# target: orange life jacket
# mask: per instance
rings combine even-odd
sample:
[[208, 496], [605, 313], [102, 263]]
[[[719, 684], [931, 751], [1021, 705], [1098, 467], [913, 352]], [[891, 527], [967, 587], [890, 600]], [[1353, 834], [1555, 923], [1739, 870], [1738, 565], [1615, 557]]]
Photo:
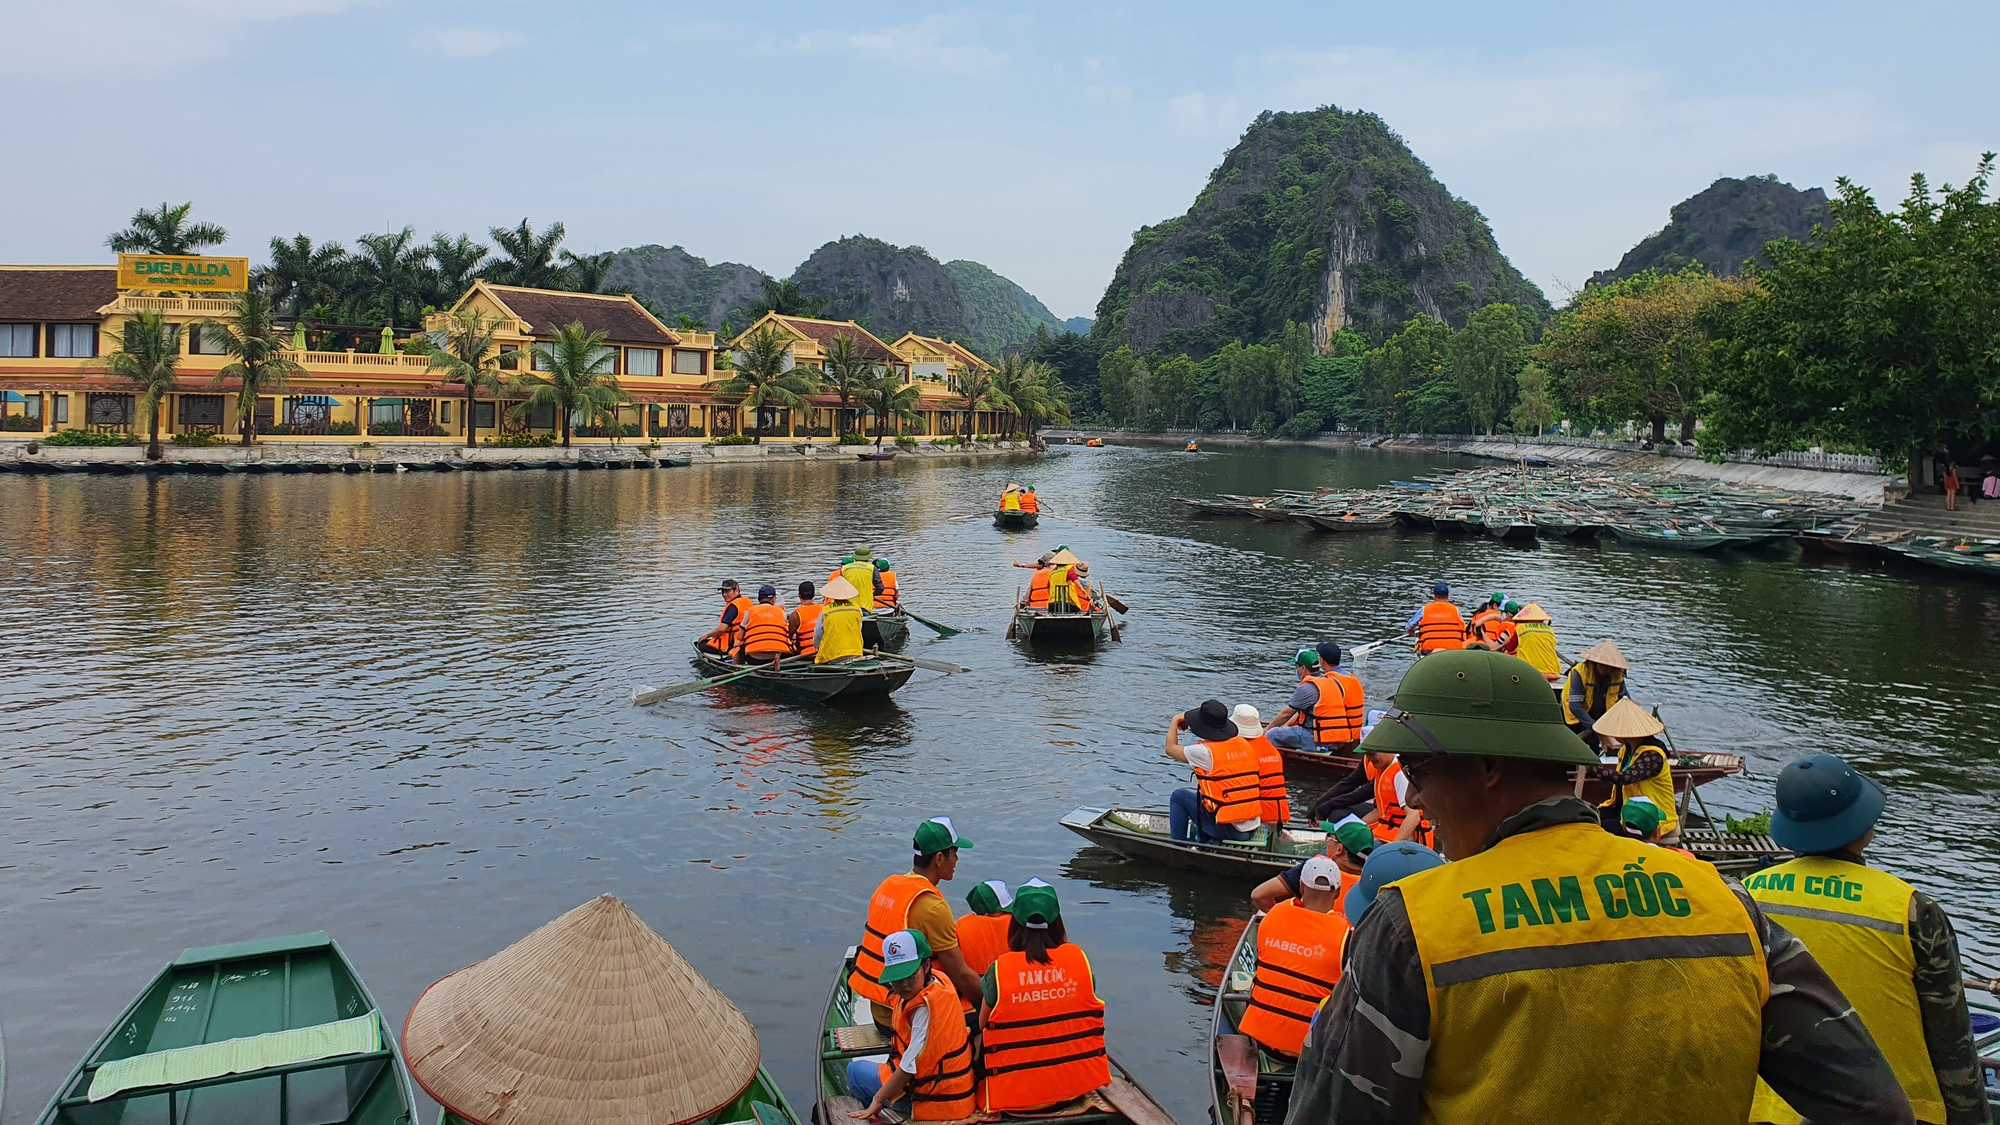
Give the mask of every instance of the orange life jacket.
[[1434, 600], [1424, 605], [1418, 625], [1418, 638], [1417, 651], [1424, 654], [1437, 651], [1463, 649], [1465, 640], [1465, 623], [1459, 608], [1450, 601]]
[[747, 655], [790, 654], [793, 649], [790, 624], [783, 609], [775, 604], [761, 602], [752, 605], [743, 621], [741, 647]]
[[1486, 632], [1488, 640], [1493, 644], [1496, 650], [1505, 653], [1513, 653], [1517, 646], [1517, 627], [1514, 622], [1503, 618], [1488, 624]]
[[891, 1063], [877, 1065], [885, 1084], [910, 1043], [913, 1014], [920, 1006], [929, 1010], [928, 1029], [910, 1086], [911, 1120], [952, 1121], [973, 1116], [976, 1110], [972, 1052], [969, 1031], [953, 984], [934, 967], [929, 982], [918, 995], [907, 1000], [896, 998], [891, 1037]]
[[1048, 608], [1051, 589], [1051, 567], [1038, 567], [1031, 575], [1028, 592], [1028, 605], [1032, 608]]
[[1325, 675], [1307, 677], [1318, 692], [1318, 699], [1307, 721], [1316, 745], [1347, 745], [1359, 741], [1365, 720], [1365, 700], [1362, 686], [1357, 678], [1335, 670]]
[[724, 614], [731, 607], [736, 608], [736, 617], [734, 622], [728, 625], [728, 630], [721, 639], [720, 650], [726, 652], [733, 651], [742, 641], [748, 612], [756, 603], [749, 598], [740, 594], [725, 604]]
[[[855, 964], [848, 983], [854, 993], [882, 1005], [893, 1007], [889, 992], [877, 979], [884, 966], [881, 946], [888, 936], [907, 927], [910, 910], [915, 901], [924, 894], [940, 894], [927, 878], [913, 873], [901, 873], [885, 879], [871, 896], [863, 936], [857, 946]], [[954, 1011], [958, 1010], [954, 992]]]
[[1111, 1079], [1104, 1037], [1104, 1003], [1096, 996], [1088, 959], [1077, 945], [1068, 942], [1049, 950], [1049, 964], [1030, 963], [1025, 953], [1009, 951], [995, 965], [996, 1000], [985, 1019], [983, 1034], [984, 1081], [981, 1101], [990, 1112], [1033, 1110], [1058, 1105], [1107, 1085]]
[[1341, 955], [1350, 927], [1343, 911], [1336, 909], [1326, 914], [1311, 910], [1289, 898], [1273, 908], [1258, 926], [1255, 974], [1247, 1009], [1237, 1028], [1270, 1049], [1292, 1056], [1298, 1056], [1319, 1003], [1332, 993], [1342, 974]]
[[1409, 810], [1397, 799], [1394, 782], [1402, 774], [1402, 767], [1398, 761], [1380, 769], [1375, 775], [1373, 788], [1377, 820], [1371, 827], [1378, 841], [1389, 842], [1395, 838], [1409, 814]]
[[1244, 739], [1236, 737], [1221, 741], [1204, 743], [1209, 749], [1214, 769], [1205, 771], [1196, 768], [1197, 786], [1202, 807], [1221, 825], [1261, 819], [1261, 777], [1256, 750]]
[[1285, 824], [1290, 818], [1289, 794], [1285, 779], [1282, 755], [1266, 736], [1262, 735], [1246, 741], [1256, 750], [1259, 770], [1260, 802], [1260, 817], [1265, 824], [1275, 826]]
[[1475, 613], [1471, 620], [1468, 632], [1471, 639], [1490, 641], [1492, 637], [1490, 630], [1504, 615], [1497, 609], [1487, 608]]
[[883, 583], [883, 591], [875, 596], [875, 601], [877, 608], [893, 608], [897, 603], [897, 580], [894, 570], [879, 570], [877, 573]]
[[1039, 503], [1035, 494], [1031, 492], [1023, 492], [1020, 497], [1020, 510], [1024, 512], [1039, 512]]
[[1008, 949], [1009, 916], [1005, 913], [996, 915], [969, 914], [956, 920], [956, 931], [960, 950], [968, 966], [975, 975], [982, 976]]
[[1091, 612], [1094, 605], [1087, 586], [1081, 582], [1073, 582], [1068, 588], [1073, 602], [1078, 612]]
[[795, 651], [802, 656], [814, 656], [817, 651], [817, 642], [815, 638], [815, 629], [824, 607], [818, 602], [802, 602], [795, 610], [798, 623], [795, 638]]

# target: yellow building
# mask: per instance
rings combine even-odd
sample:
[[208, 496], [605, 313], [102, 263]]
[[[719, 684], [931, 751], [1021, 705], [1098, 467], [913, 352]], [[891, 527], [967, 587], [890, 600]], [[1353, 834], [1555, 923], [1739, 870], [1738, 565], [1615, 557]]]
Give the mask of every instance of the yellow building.
[[[939, 433], [963, 432], [965, 399], [963, 393], [965, 377], [974, 373], [991, 373], [994, 366], [959, 343], [908, 332], [890, 347], [909, 363], [910, 380], [921, 387], [922, 402], [930, 432]], [[998, 412], [978, 411], [973, 430], [975, 434], [1003, 434], [1007, 420]]]

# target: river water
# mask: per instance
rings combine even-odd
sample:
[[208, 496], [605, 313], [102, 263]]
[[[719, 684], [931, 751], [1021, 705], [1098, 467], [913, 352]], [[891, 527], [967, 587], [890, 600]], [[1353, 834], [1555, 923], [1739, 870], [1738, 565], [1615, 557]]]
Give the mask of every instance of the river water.
[[[1635, 661], [1634, 694], [1661, 707], [1680, 746], [1746, 753], [1751, 774], [1703, 790], [1717, 812], [1763, 810], [1776, 767], [1806, 750], [1843, 752], [1893, 787], [1877, 859], [1939, 897], [1955, 915], [1972, 969], [2000, 969], [2000, 908], [1976, 874], [1997, 866], [2000, 588], [1940, 576], [1755, 557], [1649, 555], [1613, 544], [1519, 547], [1411, 534], [1342, 536], [1186, 514], [1172, 496], [1404, 480], [1437, 464], [1417, 455], [1291, 450], [1203, 455], [1117, 447], [1011, 459], [725, 467], [693, 471], [240, 478], [0, 478], [0, 841], [0, 1012], [8, 1036], [6, 1123], [29, 1122], [88, 1045], [160, 966], [183, 947], [324, 928], [336, 935], [396, 1021], [424, 986], [605, 890], [620, 895], [744, 1009], [761, 1031], [766, 1062], [802, 1110], [810, 1104], [813, 1041], [828, 984], [876, 880], [905, 864], [911, 827], [945, 813], [975, 842], [947, 891], [956, 909], [974, 880], [1043, 878], [1059, 886], [1071, 934], [1090, 952], [1108, 1005], [1113, 1049], [1184, 1123], [1206, 1117], [1206, 995], [1247, 914], [1247, 886], [1125, 863], [1089, 847], [1056, 822], [1077, 805], [1160, 805], [1183, 778], [1160, 752], [1169, 716], [1208, 697], [1281, 707], [1298, 643], [1330, 637], [1351, 644], [1392, 634], [1439, 576], [1466, 595], [1498, 588], [1550, 608], [1566, 652], [1612, 636]], [[636, 710], [629, 685], [691, 679], [686, 649], [714, 617], [716, 583], [818, 580], [857, 542], [894, 559], [909, 606], [968, 631], [941, 641], [918, 628], [908, 651], [971, 667], [963, 676], [922, 672], [889, 703], [848, 712], [783, 707], [720, 691]], [[1089, 655], [1016, 652], [1002, 637], [1023, 560], [1067, 542], [1132, 609], [1123, 643]], [[980, 516], [1010, 476], [1035, 484], [1052, 515], [1038, 532], [1005, 535]], [[1411, 658], [1385, 651], [1357, 668], [1373, 702], [1382, 699]]]

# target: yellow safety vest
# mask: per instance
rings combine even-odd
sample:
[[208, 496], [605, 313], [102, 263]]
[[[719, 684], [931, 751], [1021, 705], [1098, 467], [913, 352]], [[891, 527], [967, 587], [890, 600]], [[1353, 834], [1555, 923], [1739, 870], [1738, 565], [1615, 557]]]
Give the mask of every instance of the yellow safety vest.
[[1020, 493], [1013, 491], [1004, 492], [1000, 504], [1000, 511], [1021, 511], [1020, 498]]
[[1561, 698], [1565, 722], [1572, 726], [1580, 725], [1580, 718], [1572, 710], [1570, 702], [1570, 684], [1580, 681], [1584, 690], [1585, 707], [1594, 719], [1603, 715], [1624, 696], [1625, 672], [1612, 668], [1609, 675], [1600, 680], [1595, 665], [1580, 661], [1570, 669], [1570, 680], [1565, 682]]
[[1521, 622], [1517, 628], [1516, 655], [1530, 664], [1545, 677], [1558, 678], [1562, 673], [1552, 626], [1544, 622]]
[[1065, 564], [1057, 564], [1050, 568], [1050, 594], [1049, 607], [1054, 611], [1074, 613], [1078, 610], [1072, 588], [1073, 582], [1072, 566]]
[[1613, 786], [1613, 797], [1601, 803], [1600, 807], [1609, 807], [1617, 802], [1639, 796], [1646, 797], [1661, 809], [1663, 816], [1659, 830], [1664, 837], [1678, 830], [1677, 800], [1671, 773], [1673, 755], [1665, 747], [1649, 740], [1630, 744], [1621, 744], [1617, 766], [1619, 770], [1629, 769], [1641, 751], [1651, 749], [1659, 752], [1665, 761], [1660, 772], [1653, 777], [1627, 786]]
[[[1807, 856], [1769, 868], [1745, 879], [1744, 886], [1767, 914], [1799, 938], [1848, 999], [1889, 1062], [1920, 1121], [1941, 1122], [1947, 1118], [1940, 1087], [1927, 1050], [1913, 978], [1916, 956], [1906, 927], [1914, 888], [1902, 879], [1863, 865], [1825, 856]], [[1803, 1118], [1760, 1079], [1750, 1121], [1794, 1125]]]
[[826, 607], [820, 616], [821, 636], [818, 650], [814, 658], [816, 665], [844, 657], [864, 655], [861, 611], [852, 601], [842, 601]]
[[858, 562], [841, 567], [840, 573], [855, 587], [857, 593], [852, 602], [863, 609], [870, 610], [874, 609], [874, 580], [875, 570], [872, 564]]
[[[1506, 838], [1485, 851], [1396, 882], [1406, 906], [1430, 998], [1430, 1051], [1423, 1064], [1423, 1123], [1619, 1123], [1747, 1122], [1761, 1050], [1762, 1008], [1770, 990], [1767, 970], [1751, 914], [1713, 867], [1681, 854], [1612, 835], [1592, 823], [1567, 823]], [[1637, 1000], [1653, 1018], [1633, 1018], [1629, 1002]], [[1591, 1080], [1577, 1080], [1586, 1059]]]

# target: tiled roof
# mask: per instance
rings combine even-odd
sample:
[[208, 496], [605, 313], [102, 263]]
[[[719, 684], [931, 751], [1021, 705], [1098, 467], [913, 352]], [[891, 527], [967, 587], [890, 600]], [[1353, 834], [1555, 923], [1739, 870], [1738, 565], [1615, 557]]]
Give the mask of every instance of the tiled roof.
[[23, 267], [0, 267], [0, 321], [97, 321], [101, 319], [97, 310], [117, 298], [115, 267]]
[[624, 344], [676, 344], [679, 339], [664, 328], [630, 297], [586, 294], [495, 285], [489, 285], [493, 295], [518, 317], [529, 324], [531, 333], [538, 336], [549, 335], [572, 323], [579, 323], [589, 330], [603, 333], [608, 342]]
[[781, 316], [776, 318], [795, 331], [816, 341], [824, 348], [830, 347], [835, 336], [846, 335], [853, 339], [862, 358], [873, 363], [888, 364], [902, 362], [902, 358], [879, 339], [852, 321], [829, 321], [797, 317]]

